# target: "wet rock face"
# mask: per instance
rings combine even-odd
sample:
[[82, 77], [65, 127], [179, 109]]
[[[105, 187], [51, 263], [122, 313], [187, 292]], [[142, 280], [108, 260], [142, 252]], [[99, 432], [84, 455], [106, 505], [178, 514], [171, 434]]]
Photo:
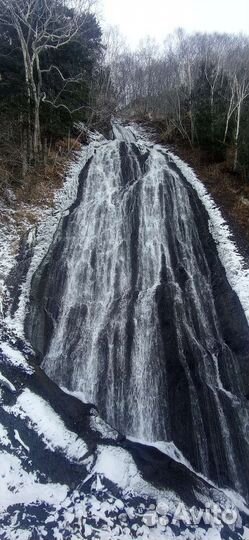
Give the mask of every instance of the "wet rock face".
[[33, 278], [29, 312], [26, 322], [26, 334], [40, 357], [44, 371], [59, 385], [82, 392], [86, 401], [96, 404], [102, 416], [122, 433], [149, 440], [173, 441], [195, 468], [222, 486], [231, 486], [248, 495], [249, 475], [243, 466], [249, 457], [245, 420], [248, 416], [248, 396], [249, 333], [247, 321], [238, 299], [228, 282], [209, 229], [207, 213], [197, 196], [173, 162], [167, 159], [155, 148], [142, 147], [134, 142], [113, 141], [100, 147], [80, 174], [78, 195], [68, 214], [61, 222], [49, 251]]
[[[10, 303], [10, 307], [9, 312], [11, 316], [13, 316], [18, 307], [18, 303], [20, 298], [22, 284], [24, 283], [28, 272], [33, 255], [33, 250], [32, 241], [30, 241], [29, 235], [27, 232], [23, 237], [20, 242], [18, 253], [16, 257], [16, 263], [10, 272], [7, 278], [6, 282], [6, 286], [8, 290]], [[9, 305], [6, 301], [6, 312]]]

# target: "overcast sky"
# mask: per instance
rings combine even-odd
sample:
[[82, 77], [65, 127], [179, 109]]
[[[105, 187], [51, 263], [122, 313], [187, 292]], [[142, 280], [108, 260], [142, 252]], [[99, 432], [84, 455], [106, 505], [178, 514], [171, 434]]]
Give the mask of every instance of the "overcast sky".
[[119, 26], [120, 30], [126, 37], [129, 44], [134, 47], [138, 44], [140, 40], [148, 35], [155, 38], [159, 41], [163, 40], [166, 35], [174, 31], [174, 29], [181, 27], [189, 31], [214, 31], [239, 33], [240, 32], [249, 33], [249, 0], [101, 0], [103, 18], [108, 24]]

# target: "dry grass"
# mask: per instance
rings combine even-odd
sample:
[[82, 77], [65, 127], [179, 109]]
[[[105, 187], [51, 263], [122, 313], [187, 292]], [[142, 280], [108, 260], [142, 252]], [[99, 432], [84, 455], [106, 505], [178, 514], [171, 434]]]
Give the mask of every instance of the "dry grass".
[[73, 151], [78, 150], [81, 146], [78, 139], [63, 140], [57, 141], [54, 147], [50, 149], [45, 163], [39, 163], [30, 167], [24, 181], [18, 181], [18, 170], [14, 181], [10, 181], [10, 173], [7, 178], [8, 170], [1, 170], [1, 163], [0, 166], [0, 174], [1, 178], [6, 177], [7, 181], [2, 186], [0, 196], [4, 203], [5, 210], [0, 217], [0, 222], [7, 224], [9, 220], [14, 220], [18, 234], [26, 231], [29, 226], [35, 225], [43, 209], [53, 206], [55, 192], [62, 187], [64, 177], [68, 162], [72, 159]]

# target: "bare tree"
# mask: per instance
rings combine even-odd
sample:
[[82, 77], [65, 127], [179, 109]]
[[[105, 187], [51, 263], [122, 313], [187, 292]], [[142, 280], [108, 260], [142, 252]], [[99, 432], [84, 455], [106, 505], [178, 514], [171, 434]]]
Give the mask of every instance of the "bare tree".
[[226, 122], [223, 141], [226, 142], [230, 120], [234, 114], [235, 116], [235, 122], [234, 145], [235, 149], [234, 154], [234, 172], [236, 172], [238, 167], [238, 160], [239, 142], [243, 104], [249, 96], [249, 67], [248, 63], [249, 47], [249, 42], [248, 38], [239, 36], [238, 38], [234, 38], [230, 43], [230, 48], [229, 48], [225, 67], [230, 93], [229, 102], [226, 117]]
[[[34, 154], [37, 155], [41, 149], [40, 110], [41, 101], [45, 98], [42, 91], [43, 73], [53, 69], [59, 69], [55, 66], [48, 66], [46, 70], [41, 68], [41, 60], [44, 54], [51, 50], [59, 49], [72, 41], [84, 24], [90, 10], [95, 0], [80, 0], [74, 4], [74, 9], [67, 7], [65, 3], [58, 0], [7, 0], [0, 0], [0, 21], [8, 27], [11, 26], [16, 32], [22, 54], [28, 100], [29, 116], [29, 124], [31, 127], [31, 104], [34, 108], [32, 146]], [[60, 73], [62, 80], [64, 76]]]
[[113, 84], [116, 90], [120, 106], [130, 113], [153, 119], [161, 120], [165, 130], [165, 135], [171, 139], [179, 135], [193, 147], [196, 143], [212, 151], [212, 155], [223, 157], [229, 131], [233, 141], [234, 157], [234, 172], [238, 167], [241, 131], [243, 126], [243, 137], [247, 137], [245, 116], [248, 112], [247, 99], [249, 103], [249, 37], [220, 34], [200, 34], [189, 35], [180, 29], [166, 39], [162, 50], [154, 41], [146, 40], [136, 52], [122, 51], [116, 35], [115, 61], [111, 62], [111, 75]]
[[217, 88], [220, 83], [224, 69], [224, 64], [226, 57], [227, 45], [227, 41], [226, 36], [218, 34], [211, 35], [205, 34], [201, 39], [202, 45], [204, 49], [203, 51], [204, 59], [204, 69], [205, 77], [209, 87], [210, 95], [210, 106], [211, 124], [212, 142], [214, 142], [214, 111], [215, 95]]

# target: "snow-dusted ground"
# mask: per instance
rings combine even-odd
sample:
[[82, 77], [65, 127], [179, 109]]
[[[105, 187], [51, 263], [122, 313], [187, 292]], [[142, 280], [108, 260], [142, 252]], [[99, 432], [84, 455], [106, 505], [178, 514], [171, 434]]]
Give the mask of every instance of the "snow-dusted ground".
[[[160, 539], [219, 540], [224, 537], [223, 521], [201, 521], [193, 527], [191, 516], [198, 516], [199, 507], [188, 509], [173, 491], [154, 487], [143, 479], [130, 453], [117, 446], [99, 442], [94, 450], [88, 452], [87, 443], [73, 431], [68, 429], [61, 418], [45, 400], [21, 384], [18, 378], [18, 373], [23, 372], [23, 365], [15, 367], [15, 385], [1, 372], [0, 385], [4, 425], [0, 423], [0, 476], [1, 480], [0, 503], [0, 538], [4, 540], [27, 540], [47, 538], [48, 540], [81, 539], [130, 539], [139, 538], [150, 540]], [[226, 516], [225, 508], [232, 509], [237, 520], [226, 532], [235, 530], [237, 539], [246, 538], [247, 530], [243, 525], [237, 509], [246, 510], [244, 501], [233, 493], [225, 494], [215, 488], [209, 492], [215, 496], [213, 500], [200, 493], [196, 494], [202, 508], [204, 504], [207, 509], [217, 502]], [[164, 445], [163, 452], [186, 465], [185, 461], [175, 447]], [[0, 370], [10, 366], [12, 353], [14, 360], [16, 352], [9, 344], [8, 355], [1, 356]], [[69, 471], [76, 472], [76, 481], [68, 482]], [[36, 462], [36, 453], [39, 452], [39, 467]], [[9, 399], [14, 394], [16, 398], [14, 403]], [[25, 376], [33, 376], [31, 372]]]
[[3, 300], [6, 293], [6, 288], [5, 281], [7, 276], [14, 264], [15, 260], [15, 254], [16, 244], [15, 237], [16, 233], [12, 213], [6, 206], [0, 203], [1, 220], [3, 220], [5, 214], [8, 212], [8, 222], [5, 224], [1, 223], [0, 232], [0, 298], [0, 319], [3, 314]]
[[[171, 491], [153, 487], [143, 479], [130, 453], [116, 444], [117, 434], [107, 426], [96, 414], [91, 416], [91, 427], [103, 440], [90, 453], [85, 440], [66, 426], [63, 420], [43, 398], [7, 375], [11, 367], [28, 377], [34, 374], [25, 354], [12, 345], [11, 341], [1, 340], [0, 345], [0, 395], [3, 423], [0, 415], [0, 540], [65, 539], [120, 539], [141, 538], [150, 540], [182, 538], [193, 540], [220, 540], [223, 536], [223, 522], [206, 526], [203, 522], [194, 527], [182, 521], [170, 527], [172, 515], [182, 501]], [[33, 248], [33, 256], [26, 280], [22, 285], [19, 307], [14, 318], [7, 316], [5, 323], [16, 335], [23, 336], [23, 322], [32, 276], [46, 252], [56, 230], [59, 221], [75, 198], [77, 191], [79, 173], [98, 146], [105, 143], [102, 136], [94, 136], [88, 147], [79, 152], [66, 177], [63, 188], [58, 192], [53, 209], [47, 209], [37, 227], [30, 230], [29, 241]], [[158, 144], [157, 149], [164, 152], [174, 161], [197, 192], [208, 211], [210, 218], [210, 229], [217, 244], [221, 259], [226, 270], [229, 281], [239, 297], [249, 321], [249, 271], [245, 270], [243, 263], [231, 238], [230, 232], [219, 211], [204, 187], [189, 167]], [[5, 293], [4, 279], [15, 262], [13, 244], [15, 237], [13, 228], [3, 228], [0, 233], [0, 296]], [[218, 492], [214, 486], [214, 500], [199, 496], [200, 506], [218, 501], [223, 509], [227, 505], [235, 511], [247, 512], [246, 503], [232, 492]], [[189, 464], [173, 444], [156, 442], [154, 446], [176, 462], [191, 470]], [[235, 538], [247, 540], [249, 533], [239, 517], [236, 525], [230, 526]], [[147, 136], [134, 125], [131, 130], [142, 147], [150, 146]], [[38, 442], [41, 455], [40, 468], [34, 465]], [[167, 516], [159, 509], [162, 501], [167, 504]], [[74, 471], [74, 481], [68, 482], [69, 471]], [[113, 445], [105, 444], [105, 438], [113, 438]], [[148, 515], [152, 515], [155, 522], [148, 524]], [[56, 471], [58, 463], [61, 469]]]

